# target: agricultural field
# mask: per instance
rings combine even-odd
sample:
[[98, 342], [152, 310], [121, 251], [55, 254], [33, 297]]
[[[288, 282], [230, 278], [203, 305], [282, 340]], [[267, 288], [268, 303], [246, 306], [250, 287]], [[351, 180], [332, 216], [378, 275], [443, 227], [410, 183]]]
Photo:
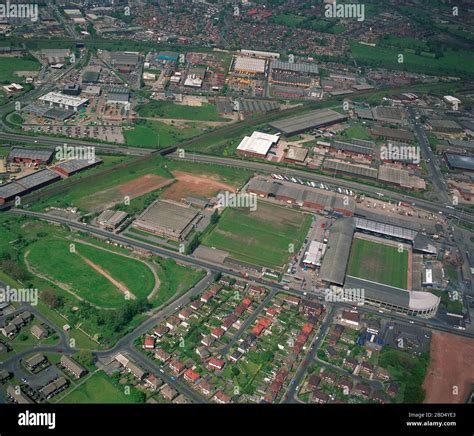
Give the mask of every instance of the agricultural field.
[[172, 102], [158, 101], [154, 100], [138, 108], [137, 112], [140, 117], [153, 118], [159, 118], [178, 119], [198, 121], [226, 121], [226, 119], [220, 116], [215, 105], [211, 104], [204, 104], [200, 106], [179, 105]]
[[162, 149], [176, 144], [182, 141], [193, 137], [203, 133], [203, 130], [198, 128], [190, 122], [184, 127], [177, 127], [156, 121], [146, 121], [140, 120], [132, 127], [128, 129], [124, 129], [124, 135], [126, 140], [126, 144], [130, 146], [157, 149]]
[[282, 269], [291, 254], [290, 247], [293, 243], [294, 253], [298, 252], [311, 224], [311, 217], [286, 208], [259, 201], [256, 211], [252, 212], [248, 209], [238, 208], [227, 208], [223, 213], [216, 227], [208, 234], [204, 236], [202, 243], [207, 246], [214, 247], [228, 252], [235, 259], [266, 267]]
[[347, 274], [351, 276], [376, 282], [404, 289], [407, 289], [408, 265], [408, 253], [405, 248], [400, 254], [397, 247], [387, 245], [367, 240], [355, 238], [352, 244], [351, 253], [348, 267]]
[[[71, 241], [48, 239], [41, 239], [29, 246], [25, 260], [32, 270], [46, 277], [59, 286], [68, 289], [80, 299], [84, 299], [93, 305], [104, 308], [116, 308], [124, 304], [128, 299], [145, 298], [151, 293], [155, 285], [153, 273], [148, 265], [140, 261], [116, 254], [87, 245], [74, 242], [75, 252], [71, 253], [70, 248]], [[43, 255], [47, 252], [48, 256]]]

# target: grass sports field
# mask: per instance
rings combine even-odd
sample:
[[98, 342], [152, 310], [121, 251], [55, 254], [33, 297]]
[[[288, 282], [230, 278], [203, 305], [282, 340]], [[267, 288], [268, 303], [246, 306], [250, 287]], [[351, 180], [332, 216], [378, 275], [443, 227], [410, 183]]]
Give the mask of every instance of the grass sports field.
[[397, 247], [366, 240], [355, 238], [353, 241], [347, 274], [351, 276], [368, 280], [400, 288], [406, 289], [407, 285], [408, 251], [399, 252]]
[[34, 270], [45, 275], [52, 280], [68, 286], [70, 290], [80, 297], [97, 306], [105, 308], [116, 308], [126, 303], [125, 294], [116, 285], [84, 260], [86, 259], [102, 269], [123, 286], [137, 298], [145, 298], [152, 290], [155, 284], [153, 273], [147, 265], [137, 260], [128, 258], [83, 244], [75, 243], [76, 253], [70, 253], [70, 241], [61, 240], [41, 239], [29, 246], [28, 262]]
[[19, 76], [14, 73], [17, 71], [38, 71], [40, 67], [40, 63], [34, 58], [29, 56], [24, 57], [20, 58], [0, 57], [0, 82], [5, 83], [19, 80]]
[[297, 253], [309, 229], [311, 222], [311, 217], [289, 209], [259, 201], [257, 210], [253, 212], [246, 208], [227, 208], [223, 213], [216, 227], [208, 234], [204, 236], [203, 245], [214, 247], [228, 252], [235, 259], [254, 264], [274, 268], [282, 268], [290, 255], [289, 249], [290, 244], [294, 244], [294, 252]]

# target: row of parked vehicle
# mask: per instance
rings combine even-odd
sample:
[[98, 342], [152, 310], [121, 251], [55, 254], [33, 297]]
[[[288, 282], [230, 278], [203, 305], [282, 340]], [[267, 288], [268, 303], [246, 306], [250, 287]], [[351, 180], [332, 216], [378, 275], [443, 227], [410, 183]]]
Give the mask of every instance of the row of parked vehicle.
[[296, 183], [298, 184], [310, 186], [310, 187], [333, 191], [342, 194], [350, 196], [354, 196], [354, 192], [349, 189], [339, 187], [331, 186], [321, 183], [318, 184], [314, 182], [310, 181], [305, 181], [301, 179], [296, 177], [277, 174], [272, 174], [272, 178], [283, 181], [284, 180], [288, 182]]

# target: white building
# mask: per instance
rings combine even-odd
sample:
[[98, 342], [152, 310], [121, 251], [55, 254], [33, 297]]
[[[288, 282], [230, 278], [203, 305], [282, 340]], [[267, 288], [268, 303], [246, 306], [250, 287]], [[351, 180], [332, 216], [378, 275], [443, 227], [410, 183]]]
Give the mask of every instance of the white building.
[[88, 103], [88, 99], [73, 96], [65, 95], [61, 93], [57, 92], [51, 92], [39, 98], [39, 101], [51, 107], [55, 107], [76, 112], [83, 107]]
[[280, 138], [279, 135], [273, 135], [261, 132], [255, 131], [250, 137], [246, 135], [237, 148], [236, 152], [238, 155], [249, 156], [264, 158], [268, 153], [271, 147], [278, 142]]

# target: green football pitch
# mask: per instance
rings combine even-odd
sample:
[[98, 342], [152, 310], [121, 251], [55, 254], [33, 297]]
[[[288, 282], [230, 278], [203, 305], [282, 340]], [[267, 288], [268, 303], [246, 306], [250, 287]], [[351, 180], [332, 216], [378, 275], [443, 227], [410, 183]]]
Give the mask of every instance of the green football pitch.
[[400, 288], [407, 289], [408, 259], [408, 252], [405, 248], [401, 252], [397, 247], [362, 239], [355, 238], [352, 245], [347, 274], [351, 276]]

